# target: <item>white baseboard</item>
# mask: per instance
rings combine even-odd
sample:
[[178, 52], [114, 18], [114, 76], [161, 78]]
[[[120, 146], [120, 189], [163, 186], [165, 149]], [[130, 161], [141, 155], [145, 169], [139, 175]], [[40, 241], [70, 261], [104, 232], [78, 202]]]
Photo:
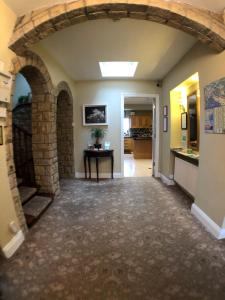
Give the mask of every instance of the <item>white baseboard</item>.
[[225, 229], [224, 229], [220, 227], [207, 215], [195, 204], [192, 204], [191, 211], [194, 216], [202, 223], [207, 230], [208, 231], [217, 239], [224, 239], [225, 237]]
[[6, 258], [8, 258], [12, 257], [12, 256], [21, 245], [24, 241], [24, 235], [22, 231], [20, 230], [10, 241], [2, 250]]
[[[105, 178], [109, 179], [107, 178], [111, 178], [111, 173], [99, 173], [99, 178], [105, 179]], [[83, 172], [76, 172], [76, 178], [85, 178], [85, 173]], [[114, 178], [121, 178], [123, 177], [121, 173], [115, 173], [113, 174]], [[91, 177], [93, 178], [97, 178], [97, 176], [96, 172], [92, 172], [94, 173], [91, 173]]]
[[174, 180], [171, 179], [161, 173], [160, 172], [160, 177], [163, 183], [169, 186], [174, 185], [175, 185], [175, 184]]

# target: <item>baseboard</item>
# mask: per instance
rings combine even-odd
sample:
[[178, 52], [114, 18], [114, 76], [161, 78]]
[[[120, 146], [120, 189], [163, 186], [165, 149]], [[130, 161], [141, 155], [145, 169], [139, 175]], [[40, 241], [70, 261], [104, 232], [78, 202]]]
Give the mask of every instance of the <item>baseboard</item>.
[[2, 250], [6, 258], [9, 258], [13, 256], [13, 255], [19, 247], [20, 247], [24, 240], [24, 235], [22, 231], [20, 230], [11, 240]]
[[224, 229], [220, 227], [207, 215], [194, 203], [193, 205], [192, 203], [191, 211], [194, 216], [202, 223], [207, 230], [208, 231], [217, 239], [224, 239], [225, 237], [225, 229]]
[[175, 185], [175, 184], [174, 180], [171, 179], [161, 173], [160, 172], [160, 177], [163, 183], [169, 186], [174, 185]]
[[[111, 176], [111, 173], [99, 173], [99, 178], [103, 179], [107, 179], [109, 178], [110, 180]], [[83, 172], [76, 172], [76, 178], [85, 178], [85, 173]], [[114, 174], [114, 178], [121, 178], [123, 177], [121, 173], [114, 173], [113, 176]], [[92, 174], [91, 172], [91, 177], [93, 178], [97, 178], [97, 175], [94, 171]]]

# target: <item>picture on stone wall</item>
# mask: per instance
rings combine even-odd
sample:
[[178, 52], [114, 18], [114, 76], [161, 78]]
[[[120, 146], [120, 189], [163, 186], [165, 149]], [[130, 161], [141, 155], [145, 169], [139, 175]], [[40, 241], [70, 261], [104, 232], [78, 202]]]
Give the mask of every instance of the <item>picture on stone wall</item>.
[[225, 78], [220, 79], [220, 80], [213, 82], [205, 87], [204, 91], [205, 97], [205, 132], [209, 133], [224, 134], [225, 134]]
[[83, 108], [83, 124], [84, 126], [97, 125], [108, 125], [107, 120], [107, 105], [84, 105]]

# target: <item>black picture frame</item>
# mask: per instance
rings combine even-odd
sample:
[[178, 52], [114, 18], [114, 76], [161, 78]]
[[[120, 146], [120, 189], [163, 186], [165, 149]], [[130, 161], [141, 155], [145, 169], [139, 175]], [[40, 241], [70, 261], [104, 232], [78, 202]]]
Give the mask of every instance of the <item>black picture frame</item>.
[[166, 116], [168, 116], [168, 106], [166, 105], [164, 105], [163, 110], [163, 114], [164, 118]]
[[83, 105], [83, 125], [86, 126], [109, 125], [108, 124], [108, 112], [107, 105], [104, 104], [100, 105]]
[[167, 132], [168, 130], [168, 117], [166, 116], [164, 116], [163, 121], [163, 132]]
[[181, 129], [183, 130], [187, 130], [187, 112], [183, 112], [185, 113], [181, 113]]
[[3, 126], [0, 126], [0, 145], [3, 145]]

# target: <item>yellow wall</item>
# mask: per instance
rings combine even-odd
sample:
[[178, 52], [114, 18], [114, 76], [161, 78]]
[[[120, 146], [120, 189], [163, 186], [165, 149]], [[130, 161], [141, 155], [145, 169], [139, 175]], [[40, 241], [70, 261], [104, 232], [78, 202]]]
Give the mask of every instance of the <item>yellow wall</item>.
[[[9, 223], [14, 220], [18, 225], [18, 222], [15, 211], [10, 189], [9, 182], [7, 174], [6, 155], [6, 150], [4, 145], [0, 147], [0, 244], [2, 248], [10, 241], [13, 236], [9, 230]], [[8, 48], [8, 43], [11, 36], [16, 19], [16, 15], [0, 0], [0, 35], [1, 39], [0, 46], [0, 60], [4, 62], [4, 72], [9, 72], [11, 61], [13, 54]], [[0, 125], [4, 125], [4, 123], [0, 123]]]
[[[164, 104], [169, 105], [170, 97], [170, 91], [175, 88], [178, 84], [198, 71], [199, 75], [199, 79], [201, 100], [200, 133], [200, 153], [199, 176], [197, 184], [197, 196], [195, 202], [204, 212], [221, 227], [225, 216], [225, 165], [224, 160], [225, 136], [217, 134], [206, 134], [204, 131], [204, 87], [211, 82], [221, 78], [225, 76], [225, 52], [219, 54], [214, 52], [207, 47], [201, 44], [196, 44], [180, 62], [166, 77], [163, 82], [163, 96]], [[171, 159], [170, 148], [170, 129], [168, 133], [162, 133], [162, 137], [161, 172], [168, 177], [172, 171], [172, 167], [170, 164]]]

